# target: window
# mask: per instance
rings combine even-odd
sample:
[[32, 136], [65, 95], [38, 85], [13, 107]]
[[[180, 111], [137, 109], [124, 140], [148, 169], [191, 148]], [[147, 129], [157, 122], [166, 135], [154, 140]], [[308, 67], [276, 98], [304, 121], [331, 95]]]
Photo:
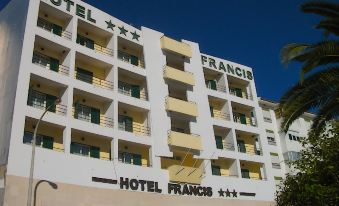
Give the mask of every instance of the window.
[[119, 129], [124, 131], [133, 132], [133, 118], [128, 116], [123, 115], [119, 115], [118, 120], [119, 125]]
[[141, 166], [142, 164], [142, 156], [139, 154], [134, 154], [126, 152], [120, 152], [119, 155], [119, 161], [124, 162], [122, 163], [137, 165]]
[[121, 81], [120, 82], [119, 80], [118, 85], [119, 92], [128, 96], [130, 96], [140, 99], [140, 86], [138, 85], [131, 85]]
[[99, 147], [91, 146], [74, 142], [73, 143], [72, 141], [70, 150], [71, 154], [76, 154], [84, 156], [90, 156], [90, 157], [99, 159], [100, 157], [100, 149]]
[[249, 170], [247, 169], [241, 169], [242, 178], [245, 178], [250, 179]]
[[215, 136], [216, 146], [217, 149], [223, 149], [223, 141], [221, 136]]
[[206, 83], [207, 88], [214, 90], [217, 90], [217, 85], [216, 80], [208, 80], [204, 83]]
[[85, 37], [78, 34], [77, 37], [76, 42], [81, 45], [94, 50], [94, 41], [90, 39]]
[[80, 80], [84, 82], [86, 82], [92, 84], [93, 82], [93, 72], [80, 68], [77, 68], [76, 73], [76, 79]]
[[[42, 147], [48, 149], [53, 149], [54, 139], [53, 137], [46, 136], [37, 134], [36, 137], [36, 146]], [[28, 144], [32, 144], [33, 137], [33, 133], [26, 131], [24, 132], [23, 143]]]
[[222, 176], [221, 175], [220, 167], [215, 165], [213, 165], [211, 166], [212, 170], [212, 175]]
[[291, 134], [289, 134], [289, 139], [292, 140], [293, 138]]
[[100, 109], [95, 108], [86, 106], [87, 105], [78, 104], [80, 103], [75, 103], [75, 107], [74, 118], [85, 121], [90, 122], [96, 124], [100, 124]]

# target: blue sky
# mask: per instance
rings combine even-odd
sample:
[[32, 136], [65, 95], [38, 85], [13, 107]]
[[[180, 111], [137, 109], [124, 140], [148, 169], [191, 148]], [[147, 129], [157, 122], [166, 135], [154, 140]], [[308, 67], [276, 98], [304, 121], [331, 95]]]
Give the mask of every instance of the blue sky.
[[[319, 19], [316, 15], [300, 13], [299, 7], [303, 0], [282, 0], [278, 1], [266, 0], [211, 0], [207, 1], [195, 0], [113, 0], [84, 0], [88, 3], [124, 21], [137, 27], [145, 26], [162, 32], [171, 37], [178, 39], [185, 39], [199, 43], [202, 52], [252, 67], [255, 78], [258, 96], [272, 100], [279, 100], [282, 94], [298, 80], [299, 72], [297, 64], [292, 65], [287, 69], [280, 63], [279, 54], [283, 45], [294, 42], [316, 42], [322, 39], [322, 32], [313, 28]], [[0, 0], [0, 8], [9, 1], [7, 0]]]

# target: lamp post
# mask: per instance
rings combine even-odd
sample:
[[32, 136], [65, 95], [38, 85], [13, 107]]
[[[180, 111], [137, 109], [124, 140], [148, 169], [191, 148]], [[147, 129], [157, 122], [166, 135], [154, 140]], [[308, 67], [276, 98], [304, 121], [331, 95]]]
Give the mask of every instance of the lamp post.
[[37, 191], [38, 187], [41, 183], [46, 182], [54, 189], [56, 190], [58, 188], [57, 184], [54, 183], [50, 181], [44, 180], [40, 180], [40, 182], [39, 180], [35, 186], [34, 193], [33, 206], [36, 206], [36, 201]]
[[53, 104], [49, 105], [45, 110], [39, 119], [36, 125], [33, 136], [32, 143], [32, 153], [31, 158], [30, 173], [29, 178], [28, 193], [27, 202], [27, 206], [31, 206], [32, 202], [32, 190], [33, 182], [34, 164], [35, 156], [36, 140], [36, 136], [37, 132], [40, 122], [44, 116], [49, 110], [53, 106], [54, 106], [61, 101], [58, 99], [56, 99]]

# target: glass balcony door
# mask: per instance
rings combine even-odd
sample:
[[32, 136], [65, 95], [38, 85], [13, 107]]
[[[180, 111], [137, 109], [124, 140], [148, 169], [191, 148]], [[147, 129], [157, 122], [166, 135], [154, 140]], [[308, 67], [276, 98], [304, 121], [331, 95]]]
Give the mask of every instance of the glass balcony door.
[[[53, 149], [54, 139], [53, 137], [46, 136], [37, 134], [36, 137], [36, 146], [37, 146], [48, 149]], [[23, 143], [28, 144], [32, 144], [33, 138], [33, 133], [31, 132], [26, 131], [24, 132]]]
[[71, 145], [71, 154], [76, 154], [84, 156], [89, 156], [95, 158], [100, 158], [100, 148], [98, 147], [86, 145], [74, 142], [72, 142]]
[[123, 115], [119, 115], [118, 119], [119, 129], [124, 131], [133, 132], [133, 118], [128, 116]]

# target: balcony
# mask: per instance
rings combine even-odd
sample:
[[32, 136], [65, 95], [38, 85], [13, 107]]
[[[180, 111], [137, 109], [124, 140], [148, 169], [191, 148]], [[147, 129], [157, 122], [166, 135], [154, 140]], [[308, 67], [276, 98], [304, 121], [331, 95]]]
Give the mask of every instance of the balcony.
[[[37, 132], [36, 141], [36, 146], [39, 147], [59, 152], [63, 152], [64, 150], [63, 139], [63, 134], [64, 128], [58, 125], [56, 125], [42, 121], [41, 121], [39, 125], [39, 131]], [[36, 124], [38, 120], [37, 119], [29, 118], [26, 117], [24, 130], [23, 141], [24, 144], [32, 144], [34, 130], [36, 126]]]
[[166, 109], [170, 111], [188, 115], [196, 117], [198, 116], [198, 109], [196, 103], [188, 101], [186, 101], [171, 97], [167, 97], [166, 100]]
[[222, 99], [217, 98], [209, 96], [208, 99], [210, 107], [210, 109], [211, 117], [217, 119], [225, 120], [230, 121], [230, 114], [226, 111], [228, 111], [228, 105], [226, 101]]
[[81, 68], [77, 68], [75, 72], [75, 79], [91, 84], [94, 86], [110, 90], [113, 90], [114, 85], [113, 82], [104, 80], [97, 77], [93, 76], [93, 72]]
[[101, 114], [100, 113], [100, 109], [84, 105], [77, 103], [73, 108], [73, 112], [72, 110], [73, 116], [74, 118], [80, 120], [88, 122], [102, 126], [106, 127], [113, 128], [113, 119]]
[[277, 169], [281, 169], [280, 163], [272, 163], [272, 168]]
[[56, 25], [58, 24], [52, 24], [54, 23], [50, 22], [47, 20], [40, 17], [39, 16], [37, 23], [37, 25], [38, 27], [43, 29], [56, 35], [68, 40], [71, 40], [72, 38], [72, 33], [63, 29], [62, 26]]
[[61, 37], [65, 39], [70, 40], [72, 39], [72, 33], [70, 32], [72, 29], [72, 16], [59, 10], [57, 10], [51, 6], [43, 2], [40, 3], [40, 4], [37, 22], [37, 27]]
[[44, 110], [49, 107], [48, 111], [51, 112], [61, 115], [65, 116], [67, 112], [67, 107], [68, 106], [57, 103], [56, 105], [55, 102], [57, 101], [58, 97], [40, 92], [32, 89], [29, 91], [27, 105], [36, 108], [43, 110]]
[[262, 153], [258, 135], [253, 134], [236, 130], [238, 152], [245, 153], [251, 155], [261, 155], [264, 153]]
[[48, 56], [36, 51], [34, 51], [33, 54], [32, 63], [38, 65], [51, 71], [52, 71], [68, 76], [69, 74], [69, 69], [67, 66], [61, 65], [60, 66], [59, 60]]
[[169, 66], [166, 66], [164, 69], [164, 78], [172, 80], [183, 83], [188, 85], [193, 86], [195, 85], [195, 81], [194, 74], [189, 72], [183, 71], [180, 70]]
[[118, 159], [121, 163], [133, 165], [145, 167], [150, 167], [150, 160], [149, 156], [151, 148], [148, 146], [126, 141], [120, 140], [119, 139], [118, 146]]
[[135, 98], [147, 101], [148, 100], [146, 91], [145, 90], [141, 90], [139, 85], [135, 85], [129, 84], [125, 82], [119, 81], [118, 84], [118, 92], [121, 94]]
[[229, 85], [229, 90], [230, 94], [237, 97], [246, 99], [251, 100], [253, 100], [253, 98], [250, 92], [251, 91], [249, 82], [235, 77], [229, 76], [227, 76], [228, 81]]
[[96, 134], [89, 133], [73, 129], [71, 131], [71, 139], [70, 152], [71, 154], [86, 157], [109, 161], [111, 160], [111, 143], [112, 139], [108, 137], [101, 136]]
[[211, 90], [213, 90], [221, 92], [226, 93], [225, 79], [224, 78], [223, 73], [209, 69], [205, 68], [203, 69], [205, 82], [207, 88]]
[[254, 126], [258, 125], [256, 123], [256, 118], [255, 120], [252, 116], [251, 118], [247, 116], [246, 115], [246, 114], [234, 112], [233, 114], [233, 118], [234, 122], [242, 124], [249, 126]]
[[241, 170], [242, 178], [256, 180], [264, 180], [266, 179], [262, 171], [263, 171], [263, 165], [264, 164], [260, 163], [245, 161], [240, 161]]
[[235, 160], [226, 158], [219, 158], [216, 160], [211, 160], [211, 163], [212, 175], [218, 176], [229, 177], [238, 177], [237, 170], [237, 165]]
[[192, 134], [188, 134], [175, 131], [168, 131], [168, 143], [170, 146], [184, 148], [189, 148], [195, 150], [202, 150], [202, 144], [201, 137], [198, 135]]
[[81, 20], [78, 20], [78, 26], [76, 43], [83, 46], [95, 51], [96, 52], [100, 54], [112, 57], [113, 55], [113, 37], [112, 39], [113, 34], [107, 31], [101, 29], [93, 25]]
[[74, 118], [80, 120], [105, 127], [112, 128], [113, 126], [113, 107], [112, 100], [83, 91], [78, 89], [74, 89], [73, 96], [73, 107], [72, 114]]
[[151, 131], [149, 127], [148, 126], [148, 111], [142, 109], [137, 107], [133, 107], [126, 104], [120, 103], [119, 102], [118, 109], [119, 116], [118, 119], [118, 124], [119, 122], [118, 128], [119, 130], [129, 132], [134, 134], [138, 136], [150, 136]]
[[169, 173], [169, 180], [172, 182], [184, 183], [193, 184], [201, 184], [204, 172], [203, 162], [201, 159], [197, 159], [193, 158], [193, 154], [191, 153], [184, 153], [174, 152], [172, 157], [162, 157], [161, 160], [161, 168], [167, 170]]
[[145, 68], [145, 64], [143, 60], [139, 59], [138, 57], [127, 53], [119, 50], [118, 53], [118, 59], [120, 60], [128, 63], [141, 68]]
[[121, 37], [118, 37], [118, 59], [134, 66], [141, 68], [145, 68], [144, 55], [143, 50], [143, 46], [134, 42], [128, 40]]
[[165, 36], [163, 36], [160, 41], [161, 41], [161, 48], [164, 50], [175, 53], [176, 54], [182, 55], [186, 57], [191, 58], [192, 56], [192, 51], [191, 46], [185, 43], [180, 42], [173, 39], [171, 39]]
[[121, 68], [118, 68], [118, 92], [121, 94], [135, 98], [143, 100], [148, 101], [147, 85], [146, 78], [145, 76], [139, 75], [137, 74]]

